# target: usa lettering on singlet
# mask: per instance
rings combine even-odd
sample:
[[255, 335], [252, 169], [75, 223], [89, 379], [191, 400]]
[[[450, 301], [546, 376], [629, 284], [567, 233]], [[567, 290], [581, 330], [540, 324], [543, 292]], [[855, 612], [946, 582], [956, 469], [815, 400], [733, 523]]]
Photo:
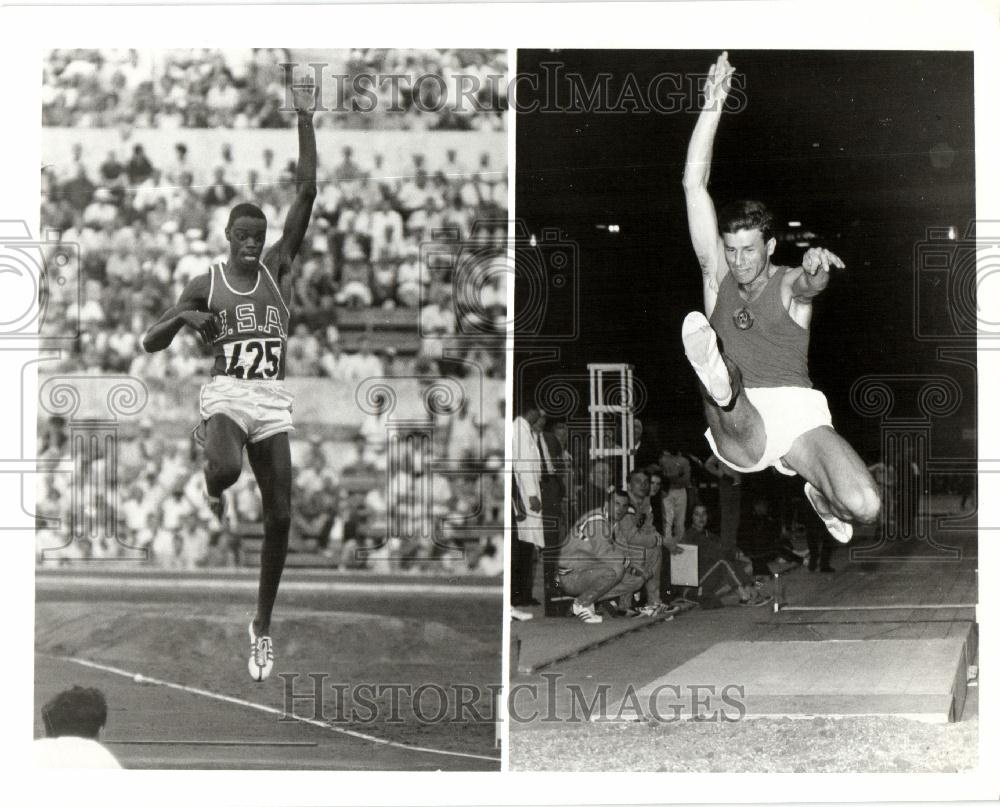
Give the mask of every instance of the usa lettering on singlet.
[[208, 299], [208, 309], [219, 318], [220, 333], [214, 342], [214, 362], [211, 374], [251, 381], [258, 380], [282, 380], [285, 376], [285, 359], [289, 318], [289, 310], [272, 275], [263, 262], [259, 262], [256, 284], [247, 292], [236, 291], [230, 284], [224, 263], [213, 264], [210, 269], [210, 289]]

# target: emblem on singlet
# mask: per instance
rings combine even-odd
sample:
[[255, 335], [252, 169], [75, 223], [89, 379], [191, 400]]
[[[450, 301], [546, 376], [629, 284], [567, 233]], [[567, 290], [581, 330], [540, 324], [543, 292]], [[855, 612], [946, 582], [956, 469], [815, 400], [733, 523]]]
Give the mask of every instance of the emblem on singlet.
[[733, 321], [736, 328], [740, 330], [749, 330], [754, 324], [755, 320], [751, 311], [745, 306], [733, 313]]

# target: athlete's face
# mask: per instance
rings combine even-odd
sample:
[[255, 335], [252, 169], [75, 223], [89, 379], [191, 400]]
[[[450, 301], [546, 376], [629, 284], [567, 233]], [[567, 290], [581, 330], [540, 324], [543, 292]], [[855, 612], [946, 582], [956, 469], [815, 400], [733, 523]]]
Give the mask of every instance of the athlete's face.
[[765, 271], [777, 243], [773, 237], [765, 242], [762, 232], [758, 229], [747, 230], [743, 229], [733, 233], [723, 233], [724, 251], [725, 257], [730, 270], [738, 284], [747, 285], [762, 276], [766, 277]]
[[253, 217], [238, 217], [225, 232], [229, 242], [231, 258], [241, 265], [255, 266], [259, 259], [263, 249], [266, 233], [266, 221]]

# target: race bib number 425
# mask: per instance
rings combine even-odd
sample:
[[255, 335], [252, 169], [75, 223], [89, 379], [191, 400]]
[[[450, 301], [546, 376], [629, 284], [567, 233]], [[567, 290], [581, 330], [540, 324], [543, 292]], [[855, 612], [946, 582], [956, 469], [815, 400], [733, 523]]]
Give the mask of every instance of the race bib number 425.
[[255, 380], [273, 379], [278, 376], [281, 364], [282, 341], [278, 339], [269, 340], [249, 339], [225, 344], [223, 348], [226, 359], [226, 375], [240, 379]]

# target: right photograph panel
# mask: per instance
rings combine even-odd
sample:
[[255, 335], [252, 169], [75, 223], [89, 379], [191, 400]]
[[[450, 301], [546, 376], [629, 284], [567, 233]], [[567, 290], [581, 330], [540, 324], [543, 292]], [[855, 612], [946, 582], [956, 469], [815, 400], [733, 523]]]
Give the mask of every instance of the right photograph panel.
[[516, 110], [516, 258], [511, 567], [510, 770], [578, 770], [816, 772], [964, 771], [978, 767], [976, 228], [972, 52], [559, 50], [519, 50]]

